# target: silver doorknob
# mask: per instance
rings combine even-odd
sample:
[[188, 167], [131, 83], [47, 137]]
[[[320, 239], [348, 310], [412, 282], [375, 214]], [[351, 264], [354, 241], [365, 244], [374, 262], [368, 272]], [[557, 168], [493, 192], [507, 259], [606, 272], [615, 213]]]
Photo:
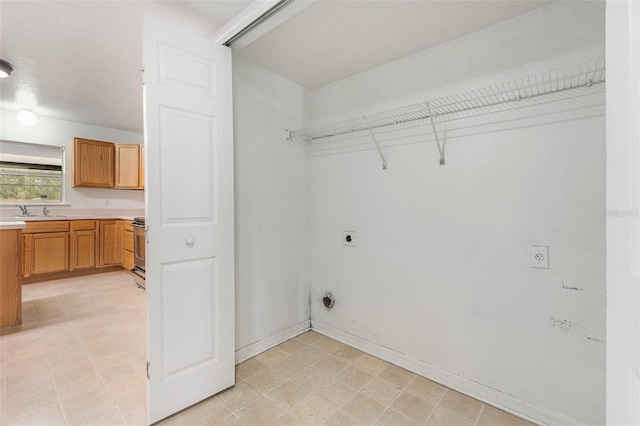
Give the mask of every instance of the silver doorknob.
[[188, 248], [192, 248], [194, 246], [194, 242], [195, 242], [193, 237], [188, 237], [186, 240], [186, 244]]

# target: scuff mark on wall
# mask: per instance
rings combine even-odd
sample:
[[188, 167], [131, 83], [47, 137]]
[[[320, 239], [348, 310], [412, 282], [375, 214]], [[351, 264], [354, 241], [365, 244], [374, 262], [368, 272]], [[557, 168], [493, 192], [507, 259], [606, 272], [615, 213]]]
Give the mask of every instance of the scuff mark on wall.
[[560, 320], [562, 319], [554, 318], [552, 316], [551, 320], [552, 326], [558, 328], [564, 332], [567, 333], [579, 328], [579, 325], [576, 323], [574, 323], [565, 319]]
[[551, 323], [553, 327], [557, 328], [563, 332], [568, 334], [572, 334], [579, 337], [583, 338], [589, 341], [600, 343], [604, 343], [604, 340], [586, 335], [585, 332], [584, 327], [578, 323], [570, 321], [566, 319], [559, 319], [551, 316]]
[[562, 283], [561, 281], [561, 285], [560, 285], [562, 289], [576, 291], [585, 291], [585, 289], [583, 288], [574, 287], [570, 286], [566, 286], [563, 281]]

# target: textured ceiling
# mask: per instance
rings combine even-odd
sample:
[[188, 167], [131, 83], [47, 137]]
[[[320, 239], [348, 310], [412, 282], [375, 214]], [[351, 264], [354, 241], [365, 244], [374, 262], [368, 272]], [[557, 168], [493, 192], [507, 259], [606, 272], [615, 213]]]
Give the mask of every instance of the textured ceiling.
[[[7, 110], [30, 108], [38, 115], [142, 133], [142, 57], [141, 46], [143, 13], [148, 12], [172, 22], [187, 23], [199, 33], [211, 35], [252, 3], [246, 0], [172, 1], [49, 1], [0, 0], [0, 57], [13, 64], [15, 71], [9, 79], [0, 79], [0, 108]], [[545, 5], [550, 1], [486, 1], [380, 0], [339, 1], [319, 0], [241, 49], [235, 49], [234, 53], [304, 86], [312, 89], [478, 30]]]
[[142, 15], [147, 12], [174, 20], [178, 17], [203, 33], [212, 34], [251, 3], [251, 1], [159, 1], [11, 1], [1, 0], [0, 5], [0, 57], [13, 65], [14, 71], [10, 78], [0, 79], [0, 108], [8, 110], [31, 108], [38, 115], [138, 132], [142, 132]]

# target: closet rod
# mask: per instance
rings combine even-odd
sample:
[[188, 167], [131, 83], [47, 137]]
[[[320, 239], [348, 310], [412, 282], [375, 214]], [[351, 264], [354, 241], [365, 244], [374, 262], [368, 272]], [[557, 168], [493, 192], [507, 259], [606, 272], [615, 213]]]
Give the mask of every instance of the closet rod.
[[297, 136], [312, 141], [390, 126], [398, 125], [437, 116], [460, 112], [522, 100], [578, 88], [588, 87], [605, 82], [605, 74], [606, 68], [604, 59], [596, 59], [577, 64], [571, 65], [485, 87], [380, 112], [368, 115], [366, 120], [356, 119], [305, 129], [286, 131], [289, 138]]

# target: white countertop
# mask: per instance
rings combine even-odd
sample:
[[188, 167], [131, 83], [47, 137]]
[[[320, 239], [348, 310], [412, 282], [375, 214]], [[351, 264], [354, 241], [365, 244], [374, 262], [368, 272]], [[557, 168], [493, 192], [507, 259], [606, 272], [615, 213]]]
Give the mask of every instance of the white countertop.
[[9, 230], [22, 229], [26, 228], [26, 224], [25, 222], [20, 220], [16, 220], [10, 221], [0, 220], [0, 231], [3, 230]]
[[70, 220], [105, 219], [133, 220], [133, 219], [139, 216], [115, 214], [99, 215], [91, 214], [93, 215], [64, 215], [42, 216], [35, 216], [25, 217], [21, 216], [15, 217], [0, 217], [0, 223], [7, 224], [18, 223], [22, 223], [34, 221], [51, 221]]

